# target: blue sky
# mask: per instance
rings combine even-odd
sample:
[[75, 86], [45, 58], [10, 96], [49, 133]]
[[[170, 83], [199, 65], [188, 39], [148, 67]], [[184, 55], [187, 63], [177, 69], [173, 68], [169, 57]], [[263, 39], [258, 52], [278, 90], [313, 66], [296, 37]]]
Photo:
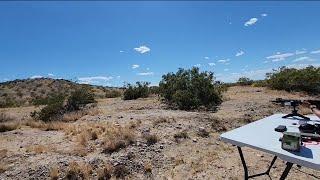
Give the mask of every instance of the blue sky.
[[214, 72], [218, 80], [229, 82], [235, 81], [243, 75], [257, 80], [264, 78], [265, 73], [284, 65], [299, 68], [309, 65], [319, 66], [320, 50], [320, 2], [212, 2], [208, 1], [202, 2], [183, 1], [173, 2], [148, 2], [144, 1], [134, 2], [130, 1], [116, 2], [80, 2], [0, 2], [0, 58], [1, 64], [0, 81], [4, 81], [23, 78], [46, 77], [70, 79], [85, 83], [113, 86], [122, 86], [123, 82], [148, 81], [155, 85], [161, 80], [161, 76], [168, 72], [176, 72], [179, 67], [187, 69], [197, 65], [202, 70], [209, 70]]

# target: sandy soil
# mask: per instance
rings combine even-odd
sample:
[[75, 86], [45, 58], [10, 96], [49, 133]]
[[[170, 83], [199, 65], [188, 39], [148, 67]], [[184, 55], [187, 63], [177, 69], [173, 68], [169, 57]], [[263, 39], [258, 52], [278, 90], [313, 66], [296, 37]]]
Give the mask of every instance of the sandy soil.
[[[243, 170], [236, 148], [219, 140], [219, 136], [222, 132], [227, 131], [278, 112], [287, 112], [291, 110], [269, 103], [276, 97], [305, 99], [310, 97], [299, 93], [291, 94], [285, 92], [268, 90], [264, 88], [244, 87], [231, 87], [225, 94], [225, 100], [217, 112], [190, 112], [167, 109], [165, 105], [161, 104], [157, 97], [126, 101], [116, 98], [99, 100], [98, 107], [100, 113], [93, 115], [87, 115], [76, 121], [68, 124], [84, 126], [89, 123], [103, 124], [108, 123], [117, 126], [135, 126], [131, 129], [136, 136], [134, 143], [116, 152], [110, 153], [104, 153], [99, 145], [100, 137], [95, 140], [89, 140], [85, 156], [74, 152], [78, 144], [76, 138], [64, 131], [45, 131], [24, 125], [19, 129], [7, 132], [0, 133], [0, 156], [1, 160], [0, 169], [0, 179], [47, 179], [51, 177], [54, 166], [59, 169], [58, 177], [62, 179], [66, 177], [71, 162], [87, 163], [92, 169], [86, 179], [97, 179], [99, 169], [109, 163], [115, 167], [121, 165], [126, 167], [125, 179], [243, 179]], [[257, 173], [265, 170], [273, 156], [244, 147], [244, 152], [250, 173]], [[287, 179], [320, 179], [320, 172], [305, 168], [294, 166]], [[27, 119], [28, 114], [35, 108], [2, 109], [1, 111], [23, 119]], [[286, 165], [282, 160], [278, 160], [271, 171], [271, 179], [278, 179]], [[144, 134], [155, 134], [159, 140], [154, 144], [148, 145], [143, 137]], [[175, 138], [175, 133], [185, 132], [188, 138]], [[267, 175], [255, 179], [270, 179]], [[302, 111], [309, 114], [308, 110]], [[203, 131], [209, 134], [200, 133]]]

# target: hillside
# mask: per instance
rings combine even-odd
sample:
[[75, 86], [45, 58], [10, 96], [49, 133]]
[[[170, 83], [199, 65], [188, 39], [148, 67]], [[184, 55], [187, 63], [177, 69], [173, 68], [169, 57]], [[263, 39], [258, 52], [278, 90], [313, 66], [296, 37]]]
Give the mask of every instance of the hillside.
[[[0, 109], [0, 113], [4, 113], [14, 121], [20, 122], [20, 127], [16, 130], [0, 133], [0, 179], [61, 179], [76, 176], [81, 179], [97, 179], [103, 177], [134, 179], [243, 179], [243, 170], [236, 148], [219, 140], [219, 135], [223, 132], [240, 126], [275, 113], [289, 113], [290, 109], [274, 105], [269, 101], [278, 97], [306, 99], [312, 97], [299, 93], [290, 93], [247, 86], [229, 87], [229, 89], [224, 95], [224, 100], [217, 112], [213, 112], [170, 110], [155, 97], [125, 101], [120, 98], [99, 99], [96, 109], [92, 109], [88, 114], [74, 121], [56, 122], [49, 129], [32, 121], [28, 116], [34, 108], [28, 107]], [[272, 157], [267, 154], [247, 148], [243, 148], [250, 171], [259, 172], [267, 166]], [[287, 179], [310, 179], [319, 177], [320, 173], [303, 167], [299, 168], [294, 166]], [[272, 179], [279, 179], [284, 167], [284, 161], [277, 160], [270, 174]], [[303, 113], [308, 114], [311, 110], [301, 109]]]
[[80, 84], [67, 80], [62, 79], [40, 78], [31, 79], [8, 81], [9, 82], [0, 83], [0, 108], [7, 107], [12, 107], [27, 106], [32, 105], [35, 100], [45, 99], [53, 95], [58, 94], [62, 92], [67, 95], [75, 89], [81, 87], [87, 87], [91, 89], [94, 93], [97, 98], [104, 98], [107, 92], [114, 88], [99, 86]]

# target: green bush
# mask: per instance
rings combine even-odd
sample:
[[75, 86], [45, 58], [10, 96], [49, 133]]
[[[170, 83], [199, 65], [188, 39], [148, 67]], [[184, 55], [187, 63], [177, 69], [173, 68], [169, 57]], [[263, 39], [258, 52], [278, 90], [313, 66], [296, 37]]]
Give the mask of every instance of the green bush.
[[320, 92], [320, 68], [312, 67], [314, 66], [310, 66], [303, 69], [298, 69], [292, 68], [282, 67], [278, 70], [274, 70], [274, 72], [270, 73], [267, 74], [267, 86], [273, 89], [289, 91], [301, 91], [306, 92], [310, 94], [319, 94]]
[[72, 111], [79, 110], [87, 104], [94, 103], [96, 102], [94, 98], [94, 95], [89, 88], [79, 88], [72, 92], [70, 96], [67, 101], [66, 109], [69, 111]]
[[50, 104], [49, 104], [43, 108], [38, 112], [36, 111], [32, 112], [30, 116], [34, 118], [34, 119], [41, 120], [45, 122], [53, 121], [58, 120], [61, 118], [64, 113], [65, 110], [63, 105], [64, 101], [64, 97], [63, 99], [57, 99], [57, 101]]
[[32, 99], [31, 103], [36, 106], [43, 105], [54, 104], [55, 102], [59, 102], [65, 99], [65, 95], [61, 94], [52, 94], [47, 97], [36, 97]]
[[178, 107], [179, 109], [186, 110], [197, 109], [201, 107], [205, 107], [206, 109], [215, 110], [218, 105], [222, 102], [222, 90], [226, 89], [226, 87], [223, 87], [221, 83], [215, 81], [214, 77], [212, 72], [199, 72], [199, 68], [193, 68], [189, 70], [180, 69], [175, 73], [169, 73], [162, 76], [162, 79], [159, 85], [159, 92], [164, 101], [170, 105], [174, 107]]
[[237, 84], [242, 86], [251, 85], [253, 84], [253, 80], [250, 79], [246, 77], [240, 77], [237, 82]]
[[129, 84], [128, 83], [124, 92], [124, 96], [123, 99], [125, 100], [129, 100], [141, 98], [145, 98], [149, 96], [149, 90], [148, 85], [151, 83], [147, 82], [136, 82], [136, 85]]
[[47, 105], [39, 111], [35, 111], [30, 114], [34, 119], [41, 120], [45, 122], [60, 120], [64, 113], [68, 111], [74, 111], [79, 110], [87, 104], [95, 102], [93, 93], [88, 89], [86, 88], [80, 88], [71, 93], [72, 94], [68, 97], [66, 105], [64, 105], [65, 100], [65, 96], [63, 95], [59, 95], [53, 96], [45, 101]]
[[254, 87], [266, 87], [267, 85], [267, 81], [265, 80], [257, 80], [253, 82], [251, 86]]

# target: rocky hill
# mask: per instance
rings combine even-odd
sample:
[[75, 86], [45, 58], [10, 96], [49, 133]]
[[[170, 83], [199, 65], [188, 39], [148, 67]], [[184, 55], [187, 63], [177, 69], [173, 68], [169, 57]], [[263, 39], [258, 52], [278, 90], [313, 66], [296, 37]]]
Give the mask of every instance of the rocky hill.
[[53, 95], [62, 93], [67, 95], [75, 89], [79, 87], [86, 87], [91, 88], [97, 98], [104, 98], [107, 92], [117, 88], [112, 88], [108, 87], [79, 84], [71, 81], [62, 79], [40, 78], [35, 79], [31, 79], [17, 80], [0, 83], [0, 108], [9, 107], [27, 106], [34, 104], [35, 101], [45, 99]]

